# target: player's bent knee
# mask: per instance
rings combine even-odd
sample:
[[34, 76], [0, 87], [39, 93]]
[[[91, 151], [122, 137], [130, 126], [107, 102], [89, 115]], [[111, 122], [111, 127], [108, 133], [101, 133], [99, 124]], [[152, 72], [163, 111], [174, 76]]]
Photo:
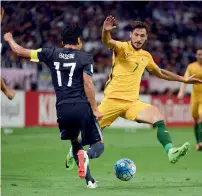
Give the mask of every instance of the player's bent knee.
[[64, 131], [61, 131], [60, 136], [61, 140], [68, 140], [68, 134], [66, 130], [62, 130]]
[[202, 114], [197, 121], [197, 123], [202, 123]]
[[163, 120], [164, 122], [164, 117], [163, 116], [159, 110], [158, 108], [153, 106], [152, 111], [152, 123], [153, 123]]
[[64, 131], [63, 129], [60, 133], [60, 136], [61, 140], [70, 140], [74, 142], [78, 142], [79, 140], [79, 138], [77, 134], [68, 132], [68, 131], [64, 129]]

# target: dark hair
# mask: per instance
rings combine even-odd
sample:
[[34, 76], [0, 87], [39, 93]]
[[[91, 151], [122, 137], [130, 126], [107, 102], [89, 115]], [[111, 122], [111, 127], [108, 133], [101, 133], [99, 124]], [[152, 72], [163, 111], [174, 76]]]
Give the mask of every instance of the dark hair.
[[68, 23], [64, 29], [63, 30], [61, 35], [62, 39], [64, 45], [69, 44], [75, 45], [78, 44], [78, 38], [81, 37], [82, 32], [81, 29], [78, 24], [74, 24]]
[[131, 31], [135, 30], [136, 28], [140, 28], [140, 29], [144, 28], [146, 31], [148, 35], [149, 31], [149, 27], [147, 23], [146, 22], [138, 21], [134, 21], [131, 25]]

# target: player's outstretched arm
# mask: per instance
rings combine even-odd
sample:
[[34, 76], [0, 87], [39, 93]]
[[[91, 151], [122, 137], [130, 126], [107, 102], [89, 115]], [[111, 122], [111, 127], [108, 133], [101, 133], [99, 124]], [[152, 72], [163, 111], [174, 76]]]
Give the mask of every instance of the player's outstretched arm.
[[113, 49], [115, 47], [116, 43], [116, 41], [112, 39], [110, 31], [116, 28], [116, 26], [114, 26], [115, 20], [115, 18], [111, 16], [108, 16], [105, 20], [103, 25], [102, 32], [102, 41], [108, 48]]
[[[182, 83], [180, 87], [180, 89], [178, 95], [177, 94], [178, 99], [182, 99], [184, 96], [184, 95], [186, 88], [187, 84], [183, 83]], [[185, 78], [189, 78], [190, 76], [189, 65], [186, 71], [184, 76]]]
[[3, 79], [3, 78], [0, 77], [1, 86], [1, 90], [8, 98], [8, 99], [12, 100], [14, 97], [16, 93], [15, 90], [12, 89], [7, 87]]
[[164, 79], [170, 81], [175, 81], [182, 82], [188, 84], [201, 84], [202, 82], [202, 81], [196, 78], [194, 78], [194, 75], [191, 76], [187, 78], [176, 74], [171, 72], [164, 69], [159, 69], [161, 68], [157, 67], [151, 71], [152, 74], [159, 78]]
[[26, 49], [21, 46], [17, 44], [13, 38], [12, 34], [9, 32], [4, 35], [4, 40], [9, 43], [10, 46], [13, 52], [17, 54], [19, 56], [27, 58], [31, 58], [31, 51], [30, 49]]
[[177, 94], [178, 99], [182, 99], [184, 96], [184, 95], [186, 88], [187, 84], [183, 83], [182, 83], [180, 87], [180, 89], [178, 95]]
[[97, 120], [101, 120], [103, 116], [101, 112], [99, 112], [95, 98], [95, 93], [93, 81], [91, 76], [84, 72], [83, 74], [84, 88], [86, 94], [88, 98], [88, 100], [90, 104], [93, 111], [93, 113]]
[[160, 69], [156, 63], [154, 61], [151, 55], [149, 53], [149, 62], [146, 68], [148, 72], [149, 71], [152, 74], [159, 78], [164, 79], [170, 81], [175, 81], [182, 82], [188, 84], [201, 84], [202, 82], [202, 81], [196, 78], [194, 78], [194, 75], [188, 77], [184, 77], [173, 73], [164, 69]]
[[194, 78], [195, 75], [194, 75], [187, 77], [181, 76], [173, 73], [164, 69], [161, 69], [162, 74], [166, 77], [169, 77], [170, 79], [170, 80], [182, 82], [186, 84], [202, 84], [202, 80], [198, 79], [199, 78]]

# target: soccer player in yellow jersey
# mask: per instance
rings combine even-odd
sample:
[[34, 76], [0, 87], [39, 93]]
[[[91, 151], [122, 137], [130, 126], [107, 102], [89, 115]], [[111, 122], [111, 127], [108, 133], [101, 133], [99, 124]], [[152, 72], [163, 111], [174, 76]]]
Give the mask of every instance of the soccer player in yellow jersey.
[[[142, 47], [147, 39], [148, 33], [148, 27], [145, 22], [135, 21], [131, 28], [130, 37], [130, 41], [121, 42], [112, 39], [110, 31], [116, 28], [115, 24], [115, 18], [111, 16], [106, 18], [103, 26], [102, 35], [102, 41], [109, 49], [113, 50], [113, 57], [112, 70], [104, 90], [104, 98], [98, 108], [103, 115], [103, 118], [99, 122], [102, 129], [110, 125], [119, 117], [138, 122], [152, 124], [157, 130], [157, 137], [159, 141], [163, 146], [168, 155], [169, 161], [172, 163], [176, 163], [180, 158], [186, 154], [189, 148], [190, 144], [187, 142], [180, 147], [177, 148], [173, 146], [169, 133], [164, 122], [164, 118], [157, 108], [149, 104], [144, 103], [139, 100], [139, 91], [142, 75], [145, 69], [156, 76], [165, 80], [176, 81], [193, 84], [198, 83], [202, 83], [202, 81], [194, 78], [190, 75], [188, 78], [180, 76], [165, 70], [159, 68], [155, 63], [150, 53], [142, 49]], [[67, 159], [70, 169], [72, 164], [71, 159], [71, 149]]]
[[139, 100], [139, 91], [142, 75], [145, 69], [154, 75], [165, 80], [176, 81], [187, 83], [202, 83], [202, 81], [195, 79], [191, 76], [188, 78], [183, 77], [159, 68], [155, 63], [150, 53], [142, 49], [142, 47], [147, 39], [148, 33], [148, 27], [145, 22], [135, 21], [132, 26], [130, 34], [130, 41], [120, 42], [112, 39], [110, 31], [116, 28], [115, 24], [115, 18], [111, 16], [108, 16], [103, 24], [102, 37], [102, 41], [109, 49], [113, 50], [113, 58], [112, 71], [104, 91], [104, 97], [98, 109], [103, 113], [103, 117], [101, 121], [99, 121], [101, 128], [103, 128], [111, 125], [115, 119], [119, 117], [138, 122], [152, 124], [157, 130], [157, 137], [159, 141], [163, 146], [168, 155], [169, 161], [172, 163], [176, 163], [178, 159], [186, 154], [189, 148], [190, 144], [187, 142], [179, 148], [174, 147], [165, 124], [164, 118], [157, 107], [144, 103]]
[[[148, 27], [145, 22], [135, 21], [131, 28], [130, 37], [130, 41], [121, 42], [112, 39], [110, 31], [116, 28], [115, 24], [115, 18], [109, 15], [104, 22], [102, 33], [102, 41], [109, 49], [113, 50], [113, 58], [112, 71], [106, 84], [104, 92], [104, 98], [98, 108], [103, 115], [103, 118], [99, 122], [102, 129], [110, 125], [119, 117], [138, 122], [152, 124], [157, 130], [157, 137], [159, 141], [163, 146], [168, 155], [169, 161], [172, 163], [176, 163], [180, 158], [186, 154], [189, 148], [190, 144], [187, 142], [180, 147], [177, 148], [173, 146], [169, 133], [164, 122], [164, 118], [157, 108], [149, 104], [144, 103], [139, 100], [139, 89], [142, 75], [145, 69], [156, 76], [163, 79], [173, 81], [177, 81], [189, 84], [202, 83], [202, 81], [191, 76], [187, 78], [180, 76], [163, 69], [160, 69], [155, 63], [150, 53], [142, 49], [142, 47], [147, 39], [148, 33]], [[67, 158], [67, 165], [69, 168], [73, 168], [73, 159], [71, 155], [71, 148]]]
[[[195, 122], [194, 130], [197, 144], [196, 145], [196, 150], [201, 151], [202, 151], [202, 84], [194, 84], [192, 89], [191, 98], [191, 106], [192, 116]], [[194, 74], [196, 77], [202, 80], [202, 48], [199, 48], [196, 53], [196, 57], [197, 61], [192, 63], [188, 65], [185, 75], [185, 77], [188, 77]], [[178, 98], [180, 98], [180, 99], [184, 97], [184, 93], [186, 88], [186, 84], [182, 84], [180, 90], [178, 94]]]

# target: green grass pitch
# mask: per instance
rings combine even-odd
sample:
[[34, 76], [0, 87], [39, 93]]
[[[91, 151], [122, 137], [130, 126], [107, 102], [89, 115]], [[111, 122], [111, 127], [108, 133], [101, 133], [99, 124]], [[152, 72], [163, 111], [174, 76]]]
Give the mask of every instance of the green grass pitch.
[[[104, 131], [105, 145], [105, 152], [100, 158], [90, 161], [91, 173], [98, 182], [98, 189], [87, 189], [84, 180], [80, 180], [77, 174], [77, 169], [70, 171], [66, 171], [64, 164], [65, 157], [69, 147], [69, 141], [60, 141], [57, 128], [28, 128], [26, 129], [14, 129], [14, 133], [6, 135], [2, 132], [2, 155], [1, 159], [2, 165], [2, 179], [1, 186], [2, 196], [97, 196], [190, 196], [197, 196], [202, 195], [202, 152], [195, 152], [195, 141], [192, 129], [170, 129], [170, 133], [173, 139], [174, 144], [180, 145], [186, 141], [191, 142], [191, 149], [186, 157], [184, 157], [175, 165], [169, 163], [166, 153], [158, 142], [154, 131], [141, 129], [135, 130], [114, 129], [110, 128]], [[129, 158], [134, 161], [137, 167], [137, 172], [135, 178], [127, 182], [121, 181], [116, 178], [113, 172], [113, 166], [117, 160], [122, 158]]]

